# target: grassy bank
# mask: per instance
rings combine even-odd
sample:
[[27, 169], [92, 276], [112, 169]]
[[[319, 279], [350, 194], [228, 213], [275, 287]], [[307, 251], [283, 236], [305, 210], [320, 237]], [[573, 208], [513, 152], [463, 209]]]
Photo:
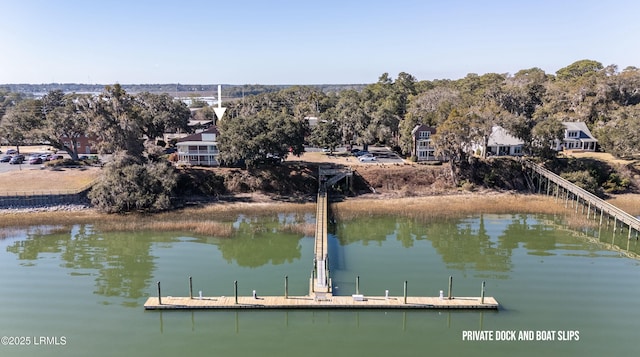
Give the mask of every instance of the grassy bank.
[[379, 200], [349, 200], [332, 205], [332, 210], [338, 220], [355, 218], [363, 216], [379, 216], [391, 214], [420, 219], [455, 218], [471, 214], [486, 213], [499, 214], [522, 213], [564, 214], [568, 213], [564, 206], [555, 203], [553, 198], [545, 196], [497, 193], [489, 194], [467, 194], [387, 199], [383, 201]]
[[[67, 226], [75, 224], [92, 224], [101, 231], [130, 231], [147, 230], [185, 232], [222, 237], [230, 236], [233, 231], [232, 223], [241, 214], [252, 216], [275, 216], [283, 212], [292, 213], [313, 213], [316, 205], [312, 203], [302, 204], [273, 202], [263, 203], [236, 203], [218, 203], [200, 207], [195, 207], [155, 214], [126, 214], [122, 215], [101, 213], [92, 209], [76, 211], [26, 212], [7, 212], [0, 214], [0, 229], [12, 227], [43, 226]], [[313, 235], [313, 228], [305, 224], [285, 226], [283, 230], [299, 232]]]
[[[306, 214], [315, 212], [315, 203], [289, 203], [269, 201], [267, 202], [223, 202], [156, 214], [135, 214], [117, 215], [100, 213], [94, 210], [17, 213], [6, 212], [0, 214], [0, 228], [53, 225], [92, 224], [102, 231], [130, 231], [145, 230], [187, 232], [223, 237], [230, 236], [233, 231], [232, 224], [241, 213], [247, 216], [276, 216], [282, 213]], [[450, 195], [398, 198], [366, 198], [348, 199], [342, 202], [332, 203], [332, 212], [338, 220], [347, 220], [365, 216], [397, 215], [425, 220], [447, 218], [454, 218], [481, 213], [500, 214], [545, 214], [565, 216], [569, 224], [574, 227], [583, 227], [592, 225], [594, 220], [587, 220], [585, 216], [565, 207], [551, 196], [488, 192], [489, 193], [466, 193]], [[614, 197], [612, 203], [636, 216], [640, 195]], [[312, 236], [314, 231], [314, 225], [306, 223], [295, 223], [285, 226], [284, 230]]]

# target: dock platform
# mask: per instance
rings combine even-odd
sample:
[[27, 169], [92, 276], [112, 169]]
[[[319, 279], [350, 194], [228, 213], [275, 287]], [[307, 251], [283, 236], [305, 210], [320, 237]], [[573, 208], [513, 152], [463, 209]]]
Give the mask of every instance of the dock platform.
[[452, 276], [449, 281], [449, 292], [445, 298], [441, 290], [439, 297], [423, 297], [407, 296], [407, 280], [405, 283], [403, 296], [366, 296], [359, 293], [359, 275], [356, 284], [356, 294], [349, 296], [334, 296], [330, 274], [328, 248], [328, 207], [327, 184], [352, 175], [350, 171], [345, 173], [340, 170], [325, 169], [321, 168], [319, 174], [321, 182], [317, 198], [313, 272], [309, 280], [309, 294], [304, 296], [288, 296], [288, 278], [285, 277], [285, 296], [255, 296], [255, 290], [253, 296], [239, 296], [237, 290], [237, 280], [235, 284], [235, 291], [233, 296], [206, 297], [193, 297], [191, 276], [189, 280], [190, 290], [190, 297], [183, 297], [161, 296], [160, 282], [158, 282], [158, 297], [149, 297], [144, 306], [145, 310], [242, 309], [454, 309], [497, 310], [499, 306], [498, 302], [492, 297], [484, 297], [484, 283], [482, 283], [481, 297], [454, 297], [451, 292]]
[[238, 296], [236, 304], [235, 296], [207, 297], [168, 297], [161, 297], [161, 305], [157, 297], [149, 297], [144, 306], [145, 310], [216, 309], [470, 309], [475, 310], [482, 309], [497, 310], [499, 306], [498, 302], [492, 297], [484, 297], [483, 304], [480, 297], [455, 297], [451, 299], [435, 297], [406, 297], [406, 304], [404, 296], [384, 297], [373, 297], [365, 296], [358, 298], [351, 296], [327, 296], [320, 298], [316, 296], [290, 296], [286, 298], [282, 296], [267, 296], [255, 298], [251, 296]]

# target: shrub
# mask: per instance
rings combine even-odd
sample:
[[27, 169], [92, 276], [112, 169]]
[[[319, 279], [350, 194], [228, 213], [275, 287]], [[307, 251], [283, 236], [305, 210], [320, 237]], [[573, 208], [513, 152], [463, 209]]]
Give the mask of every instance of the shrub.
[[177, 184], [177, 174], [172, 166], [166, 162], [141, 163], [129, 156], [121, 155], [114, 157], [113, 161], [106, 165], [102, 176], [89, 193], [89, 198], [94, 206], [100, 210], [109, 213], [117, 213], [133, 211], [154, 212], [165, 210], [171, 207], [170, 197]]
[[562, 177], [587, 191], [592, 193], [597, 194], [599, 186], [597, 179], [591, 175], [590, 171], [584, 170], [582, 171], [577, 171], [565, 173], [561, 174], [561, 178]]

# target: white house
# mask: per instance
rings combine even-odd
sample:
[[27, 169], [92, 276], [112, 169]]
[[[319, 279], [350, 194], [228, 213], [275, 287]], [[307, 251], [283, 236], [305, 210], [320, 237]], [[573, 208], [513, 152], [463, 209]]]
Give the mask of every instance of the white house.
[[562, 141], [557, 140], [553, 143], [552, 148], [557, 151], [565, 150], [596, 151], [597, 141], [593, 136], [584, 122], [564, 122], [562, 123], [565, 127], [564, 137]]
[[199, 133], [190, 135], [183, 138], [179, 139], [176, 145], [178, 156], [178, 163], [203, 166], [219, 166], [219, 152], [217, 144], [217, 139], [219, 132], [215, 126], [212, 126], [207, 129]]
[[[519, 156], [523, 155], [523, 151], [524, 141], [512, 135], [505, 129], [499, 126], [492, 126], [492, 132], [489, 137], [487, 143], [487, 156]], [[480, 150], [480, 154], [482, 154], [483, 146], [475, 144], [474, 147], [474, 151]]]

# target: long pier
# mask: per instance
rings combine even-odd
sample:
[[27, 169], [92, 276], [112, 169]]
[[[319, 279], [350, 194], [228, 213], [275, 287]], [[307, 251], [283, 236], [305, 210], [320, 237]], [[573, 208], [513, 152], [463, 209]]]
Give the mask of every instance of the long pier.
[[310, 295], [331, 294], [331, 281], [329, 273], [328, 240], [328, 235], [327, 231], [328, 223], [327, 194], [325, 189], [322, 186], [317, 197], [316, 220], [316, 225], [314, 251], [314, 272], [310, 288]]
[[484, 297], [484, 281], [481, 287], [481, 295], [477, 297], [454, 297], [451, 290], [452, 278], [450, 277], [448, 294], [444, 297], [442, 291], [439, 297], [422, 297], [408, 296], [408, 282], [404, 281], [404, 292], [402, 296], [388, 296], [388, 290], [384, 296], [365, 296], [358, 291], [350, 296], [333, 296], [329, 265], [328, 242], [328, 201], [327, 186], [346, 177], [348, 181], [351, 176], [351, 171], [345, 172], [334, 169], [324, 169], [320, 168], [320, 185], [317, 197], [313, 271], [309, 280], [309, 294], [305, 296], [288, 296], [288, 278], [285, 277], [284, 296], [257, 296], [254, 291], [254, 296], [237, 296], [237, 280], [234, 284], [234, 296], [217, 296], [213, 297], [193, 296], [191, 277], [189, 281], [190, 290], [188, 297], [180, 297], [162, 296], [160, 281], [157, 283], [158, 289], [157, 296], [148, 298], [144, 305], [145, 310], [208, 309], [486, 309], [495, 310], [500, 306], [494, 297]]
[[638, 232], [640, 232], [640, 220], [633, 216], [572, 183], [539, 165], [529, 161], [525, 161], [525, 165], [532, 173], [532, 181], [534, 185], [537, 183], [537, 193], [555, 196], [557, 202], [564, 201], [564, 205], [568, 208], [571, 206], [577, 212], [581, 206], [583, 214], [586, 208], [587, 219], [598, 219], [601, 226], [606, 214], [608, 220], [613, 219], [614, 232], [618, 229], [619, 225], [622, 230], [625, 225], [628, 229], [628, 239], [632, 239], [632, 232], [635, 231], [635, 237], [638, 238]]

